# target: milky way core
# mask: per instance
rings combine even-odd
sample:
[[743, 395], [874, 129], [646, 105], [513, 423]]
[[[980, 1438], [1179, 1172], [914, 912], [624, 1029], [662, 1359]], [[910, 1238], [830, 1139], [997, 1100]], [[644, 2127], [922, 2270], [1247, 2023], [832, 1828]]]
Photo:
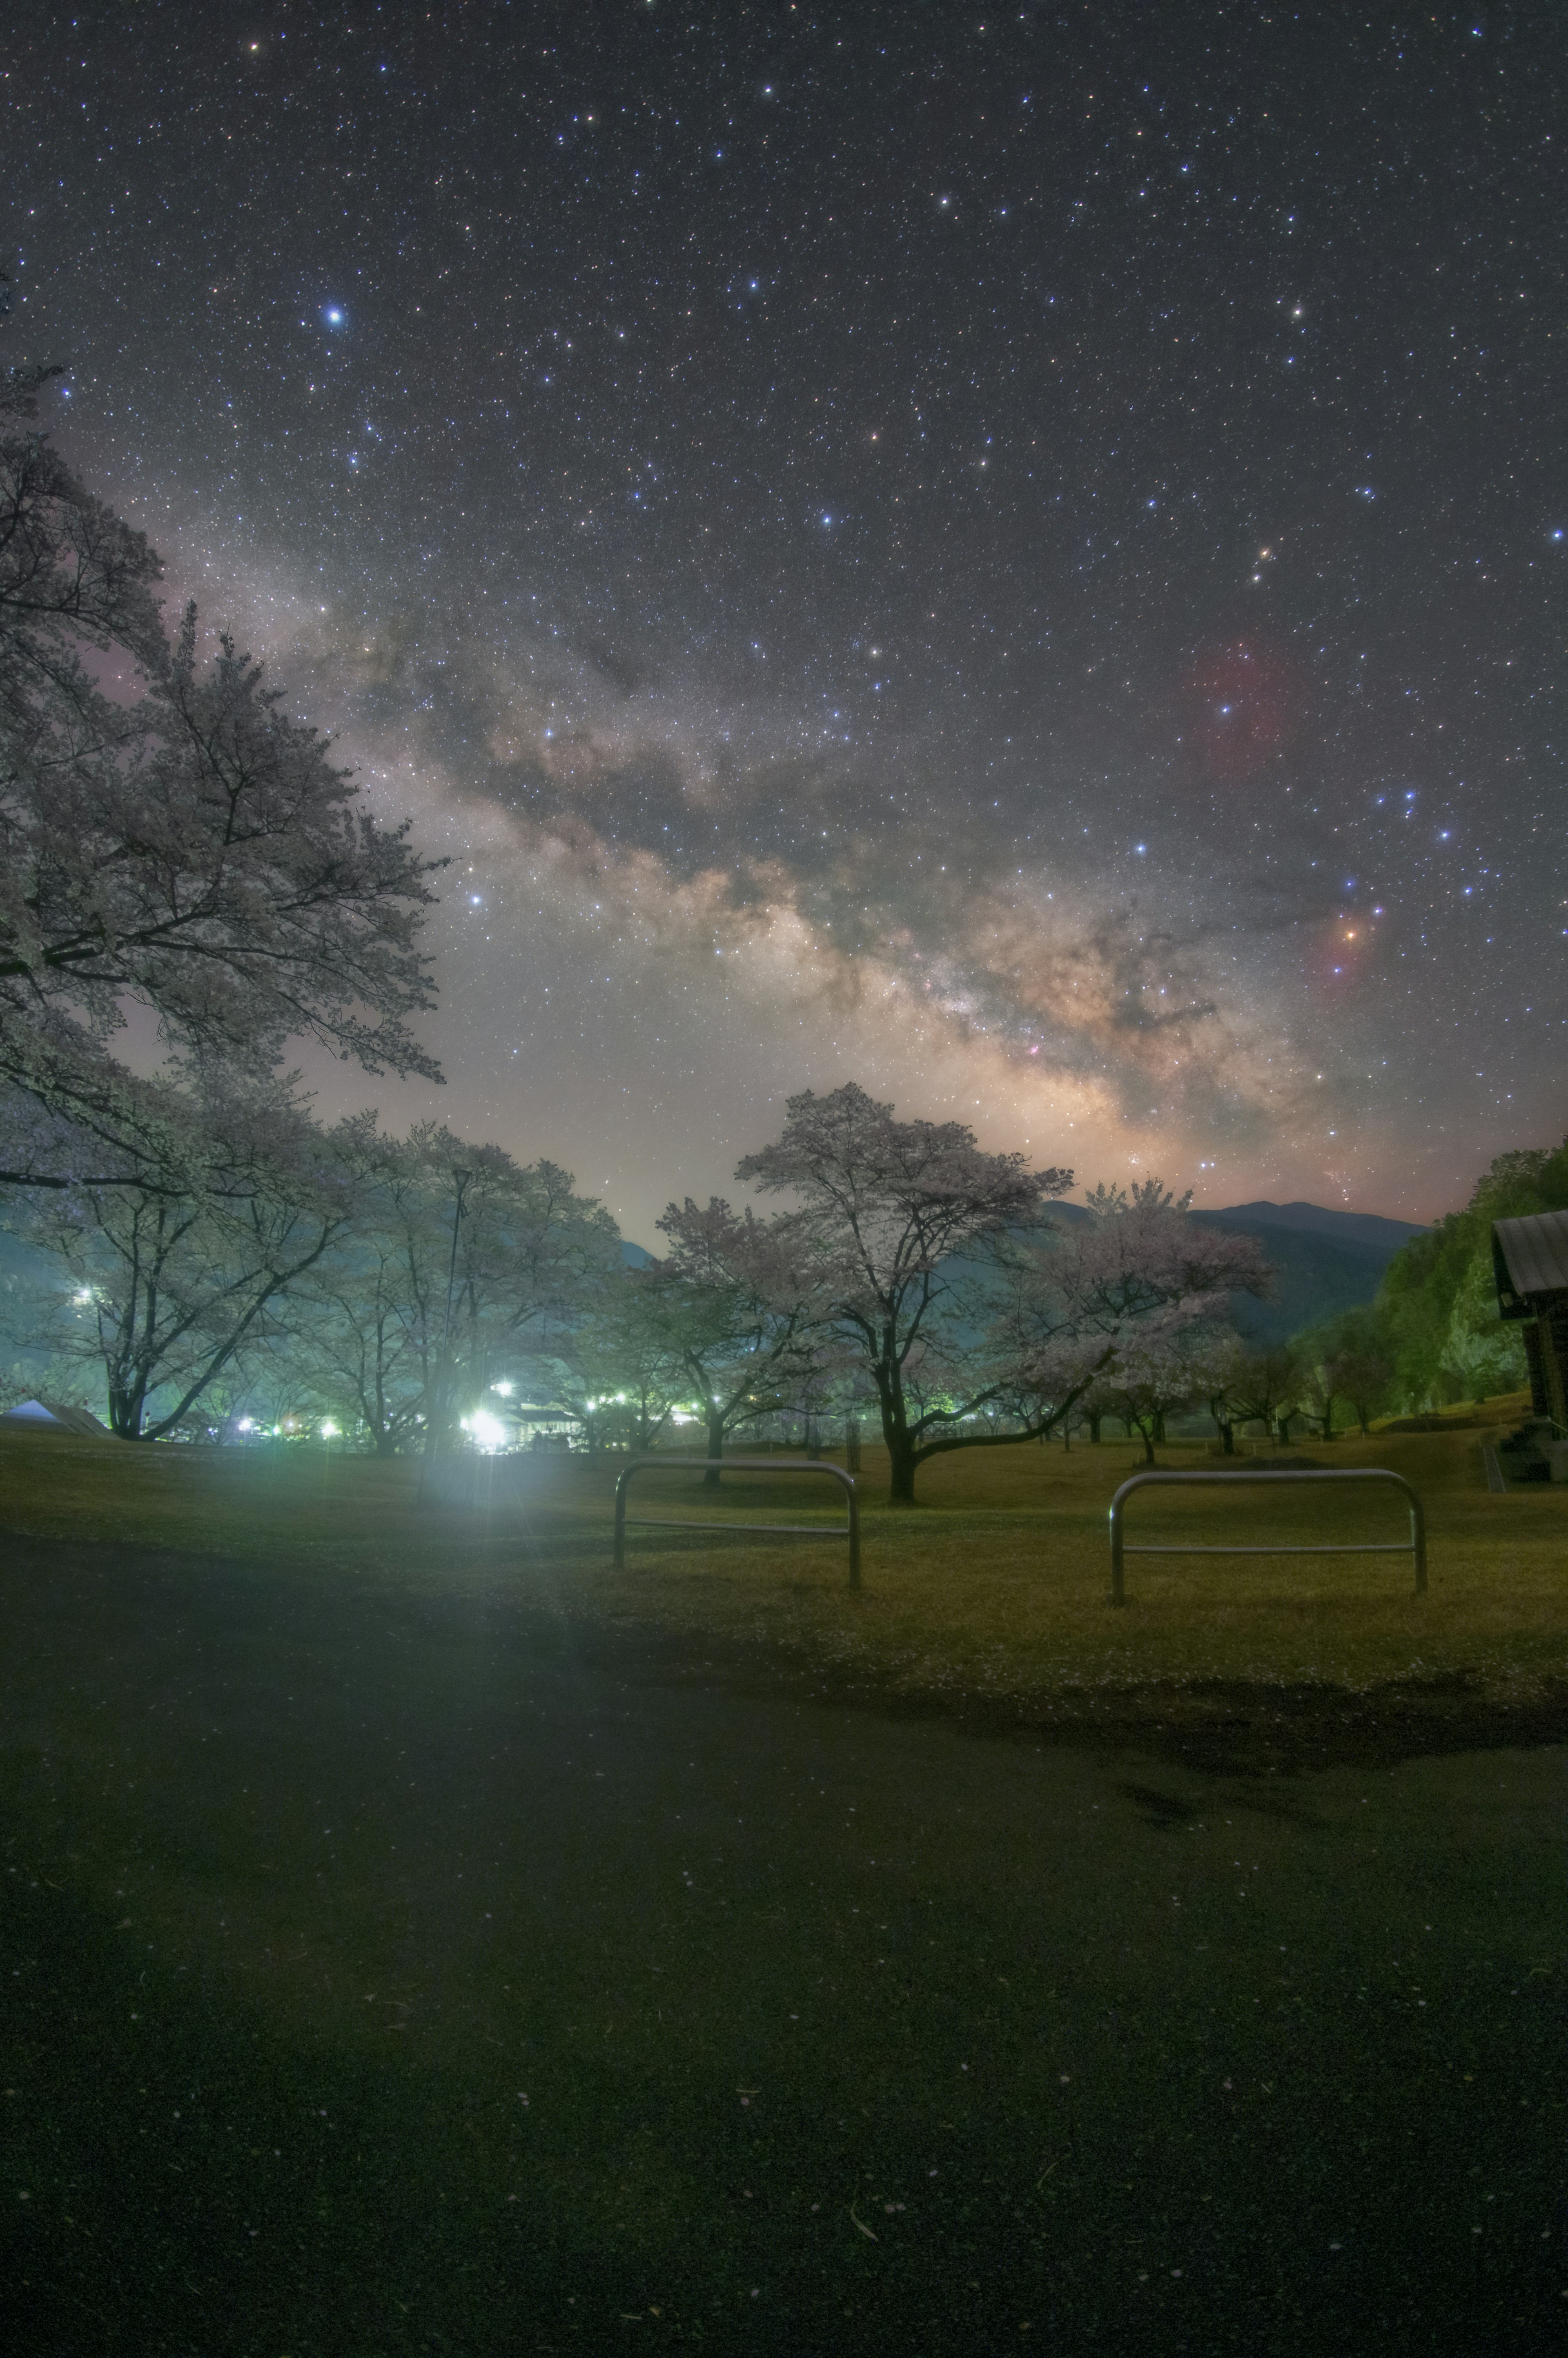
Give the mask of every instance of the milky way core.
[[682, 7], [265, 10], [253, 26], [198, 6], [13, 13], [4, 97], [13, 294], [8, 359], [69, 361], [49, 422], [82, 473], [161, 549], [169, 590], [251, 649], [447, 869], [437, 923], [444, 1091], [306, 1064], [324, 1114], [377, 1101], [565, 1163], [643, 1240], [669, 1195], [726, 1188], [737, 1158], [777, 1131], [786, 1095], [846, 1080], [1093, 1181], [1156, 1172], [1211, 1203], [1295, 1195], [1424, 1218], [1461, 1200], [1494, 1153], [1563, 1132], [1568, 892], [1558, 693], [1568, 546], [1561, 427], [1562, 55], [1548, 11], [1401, 20], [1253, 7]]

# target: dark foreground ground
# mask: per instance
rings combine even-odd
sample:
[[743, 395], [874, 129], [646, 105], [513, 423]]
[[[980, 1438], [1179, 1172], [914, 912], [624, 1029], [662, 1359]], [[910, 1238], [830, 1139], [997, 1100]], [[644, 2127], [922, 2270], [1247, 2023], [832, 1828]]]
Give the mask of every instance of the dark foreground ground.
[[1545, 1746], [1283, 1770], [974, 1731], [697, 1675], [515, 1606], [321, 1586], [156, 1552], [11, 1541], [0, 1560], [3, 2346], [48, 2358], [294, 2358], [690, 2347], [795, 2353], [1031, 2351], [1227, 2353], [1560, 2352], [1568, 2341], [1566, 1753]]

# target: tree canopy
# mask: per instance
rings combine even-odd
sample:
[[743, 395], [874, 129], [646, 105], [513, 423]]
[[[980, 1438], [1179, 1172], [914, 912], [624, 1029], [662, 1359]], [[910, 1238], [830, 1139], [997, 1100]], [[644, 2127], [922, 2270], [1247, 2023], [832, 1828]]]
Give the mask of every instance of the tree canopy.
[[[312, 1037], [371, 1070], [440, 1076], [409, 1025], [435, 1002], [429, 963], [419, 938], [436, 868], [411, 847], [406, 826], [383, 827], [317, 730], [284, 711], [282, 693], [225, 638], [211, 665], [199, 663], [194, 607], [170, 643], [155, 594], [162, 568], [147, 543], [83, 486], [37, 424], [38, 391], [52, 372], [31, 369], [0, 381], [0, 1182], [38, 1186], [85, 1178], [159, 1180], [159, 1146], [137, 1083], [107, 1052], [130, 1001], [148, 1008], [178, 1065], [220, 1058], [230, 1072], [274, 1073], [290, 1039]], [[129, 677], [112, 694], [92, 655], [124, 657]]]

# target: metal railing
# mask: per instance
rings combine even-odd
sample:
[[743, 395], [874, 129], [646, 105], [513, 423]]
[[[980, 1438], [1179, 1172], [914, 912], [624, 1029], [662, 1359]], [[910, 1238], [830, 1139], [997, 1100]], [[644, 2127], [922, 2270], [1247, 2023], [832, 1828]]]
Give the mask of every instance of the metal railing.
[[[1337, 1468], [1292, 1471], [1175, 1472], [1147, 1470], [1134, 1475], [1117, 1490], [1108, 1509], [1113, 1606], [1125, 1605], [1123, 1561], [1126, 1554], [1202, 1554], [1260, 1555], [1408, 1552], [1414, 1557], [1415, 1594], [1427, 1592], [1424, 1515], [1418, 1496], [1403, 1476], [1384, 1468]], [[1155, 1486], [1368, 1482], [1391, 1483], [1406, 1495], [1410, 1508], [1411, 1539], [1406, 1542], [1310, 1545], [1295, 1544], [1210, 1545], [1206, 1543], [1126, 1545], [1123, 1536], [1123, 1502], [1139, 1487]]]
[[[653, 1455], [641, 1456], [626, 1466], [618, 1478], [615, 1492], [613, 1560], [616, 1570], [625, 1569], [625, 1532], [628, 1527], [706, 1531], [730, 1531], [764, 1535], [793, 1535], [822, 1540], [848, 1539], [849, 1586], [853, 1591], [860, 1587], [860, 1538], [858, 1494], [854, 1479], [841, 1468], [827, 1461], [728, 1458], [716, 1461], [705, 1456]], [[627, 1492], [632, 1480], [640, 1474], [665, 1470], [711, 1471], [717, 1466], [725, 1475], [739, 1473], [762, 1475], [812, 1474], [828, 1476], [843, 1487], [848, 1510], [846, 1526], [785, 1526], [708, 1519], [629, 1518], [626, 1511]]]

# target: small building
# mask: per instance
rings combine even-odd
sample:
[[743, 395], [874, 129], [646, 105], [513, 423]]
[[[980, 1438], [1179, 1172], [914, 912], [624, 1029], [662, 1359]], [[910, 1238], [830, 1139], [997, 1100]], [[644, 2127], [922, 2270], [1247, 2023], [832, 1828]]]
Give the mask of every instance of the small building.
[[69, 1432], [79, 1436], [112, 1438], [107, 1427], [92, 1412], [73, 1405], [32, 1399], [0, 1413], [0, 1428], [37, 1433]]
[[1500, 1314], [1506, 1320], [1527, 1322], [1523, 1334], [1534, 1414], [1568, 1433], [1568, 1209], [1498, 1220], [1492, 1225], [1493, 1262]]

